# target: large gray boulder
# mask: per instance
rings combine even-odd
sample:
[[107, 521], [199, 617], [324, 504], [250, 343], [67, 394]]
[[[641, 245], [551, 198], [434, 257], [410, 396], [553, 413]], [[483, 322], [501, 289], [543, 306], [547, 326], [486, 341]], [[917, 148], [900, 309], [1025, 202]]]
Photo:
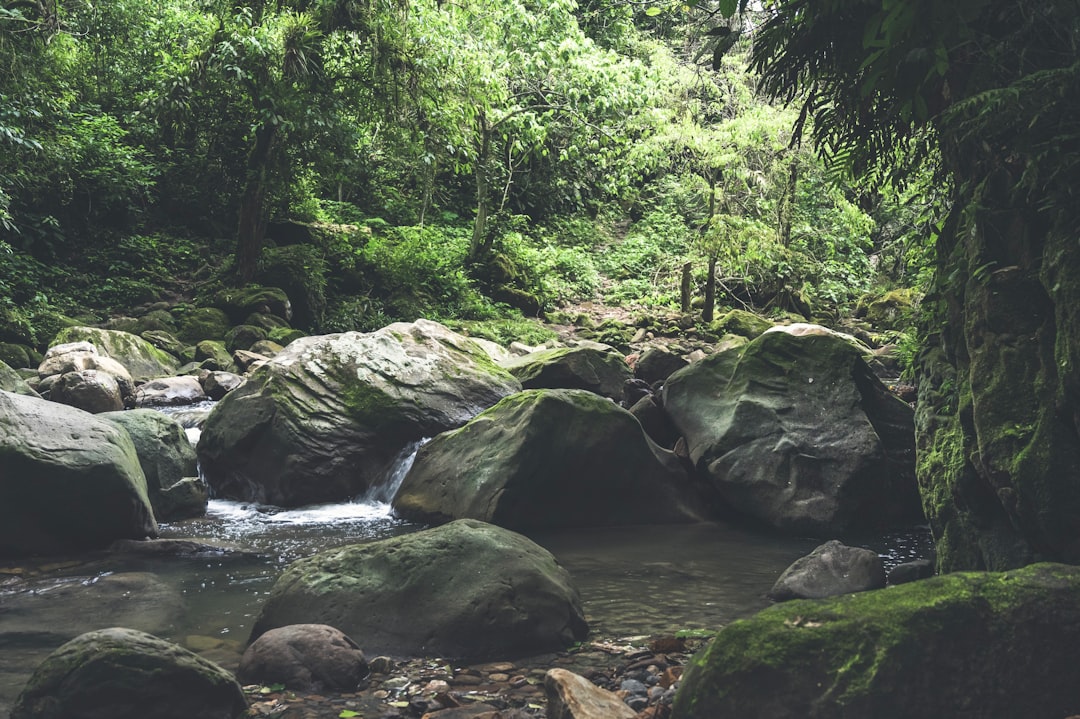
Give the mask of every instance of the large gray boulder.
[[292, 563], [277, 581], [252, 630], [253, 639], [274, 628], [305, 622], [327, 624], [341, 630], [370, 652], [400, 655], [457, 657], [484, 661], [558, 650], [586, 637], [587, 629], [579, 598], [569, 576], [550, 553], [524, 537], [504, 529], [472, 520], [459, 520], [440, 527], [389, 539], [335, 549]]
[[395, 511], [403, 517], [433, 524], [460, 518], [477, 519], [513, 529], [699, 521], [701, 503], [677, 459], [649, 442], [633, 415], [606, 399], [585, 390], [528, 390], [506, 398], [459, 429], [439, 435], [421, 448], [394, 501]]
[[122, 410], [124, 406], [124, 399], [120, 386], [112, 374], [94, 369], [88, 369], [75, 372], [67, 372], [61, 375], [50, 385], [49, 400], [81, 409], [94, 414]]
[[905, 719], [913, 717], [948, 717], [952, 719], [982, 719], [986, 717], [1065, 717], [1075, 715], [1080, 704], [1080, 682], [1076, 681], [1075, 655], [1080, 638], [1080, 567], [1039, 563], [1008, 573], [954, 573], [880, 590], [821, 600], [799, 600], [776, 605], [748, 619], [730, 623], [688, 664], [673, 706], [673, 719], [736, 717], [751, 719]]
[[20, 555], [91, 549], [121, 538], [139, 538], [156, 535], [157, 529], [147, 495], [146, 482], [133, 442], [125, 429], [78, 409], [32, 397], [0, 392], [0, 556]]
[[198, 449], [203, 473], [218, 496], [290, 506], [352, 498], [384, 480], [402, 449], [410, 443], [459, 426], [521, 386], [512, 376], [495, 366], [476, 344], [436, 323], [422, 320], [410, 324], [398, 323], [368, 334], [354, 332], [298, 339], [253, 373], [246, 384], [225, 396], [211, 413], [203, 429]]
[[921, 519], [921, 508], [914, 478], [913, 412], [910, 407], [887, 391], [866, 364], [860, 350], [840, 336], [822, 331], [799, 334], [768, 331], [741, 348], [713, 355], [669, 376], [663, 391], [663, 407], [686, 440], [690, 458], [700, 474], [708, 478], [726, 502], [736, 510], [785, 531], [826, 537]]
[[552, 388], [562, 388], [587, 390], [617, 401], [621, 399], [625, 382], [633, 378], [633, 374], [623, 355], [609, 347], [595, 343], [589, 343], [581, 346], [547, 349], [538, 351], [503, 362], [502, 366], [521, 381], [522, 386], [527, 389]]
[[[180, 364], [172, 355], [159, 349], [140, 337], [127, 332], [87, 327], [69, 327], [60, 331], [52, 343], [54, 345], [79, 342], [87, 342], [94, 346], [100, 354], [115, 360], [127, 370], [134, 381], [143, 381], [157, 377], [174, 375]], [[101, 367], [84, 367], [79, 369], [95, 368], [104, 369]]]
[[847, 546], [836, 540], [831, 540], [816, 548], [808, 555], [797, 560], [783, 572], [767, 595], [775, 601], [822, 598], [856, 592], [883, 588], [886, 584], [886, 574], [882, 560], [876, 552], [864, 548]]
[[217, 665], [179, 646], [142, 632], [124, 628], [110, 628], [87, 633], [61, 646], [37, 668], [12, 711], [10, 719], [178, 719], [234, 719], [246, 711], [247, 703], [240, 686], [229, 673]]
[[[172, 418], [152, 409], [136, 409], [128, 411], [105, 413], [98, 416], [125, 429], [131, 437], [146, 480], [148, 494], [156, 519], [163, 522], [205, 515], [208, 498], [206, 488], [198, 478], [197, 456], [182, 425]], [[183, 489], [173, 487], [186, 479], [195, 481], [186, 482]], [[202, 487], [202, 492], [191, 491], [191, 484]]]
[[145, 383], [139, 386], [135, 394], [135, 404], [139, 407], [163, 407], [189, 405], [204, 401], [209, 398], [201, 382], [197, 377], [189, 375], [160, 378]]
[[11, 392], [17, 394], [38, 397], [38, 393], [25, 381], [22, 376], [8, 365], [0, 361], [0, 390]]

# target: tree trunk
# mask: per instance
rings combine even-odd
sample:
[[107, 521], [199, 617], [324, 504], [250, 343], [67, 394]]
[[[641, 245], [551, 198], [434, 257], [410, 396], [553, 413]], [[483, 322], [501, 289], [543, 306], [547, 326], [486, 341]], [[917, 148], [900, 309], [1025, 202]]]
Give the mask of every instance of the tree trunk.
[[779, 225], [778, 230], [779, 240], [782, 246], [789, 247], [791, 242], [793, 213], [796, 202], [796, 195], [798, 183], [798, 164], [797, 157], [793, 155], [790, 162], [785, 194], [782, 200], [779, 215]]
[[681, 311], [684, 313], [689, 313], [691, 309], [691, 302], [692, 274], [691, 276], [692, 264], [689, 262], [685, 262], [682, 269], [680, 289]]
[[492, 132], [487, 123], [486, 117], [482, 113], [479, 119], [481, 134], [481, 140], [476, 162], [475, 172], [476, 198], [476, 209], [468, 261], [475, 263], [485, 256], [490, 248], [490, 240], [487, 236], [487, 222], [490, 211], [490, 181], [488, 164], [490, 159], [491, 137]]
[[716, 269], [718, 258], [715, 253], [709, 256], [706, 282], [705, 289], [704, 306], [702, 312], [702, 320], [705, 322], [711, 322], [714, 318], [716, 293]]
[[269, 169], [274, 144], [277, 134], [277, 126], [265, 122], [256, 131], [254, 144], [248, 158], [245, 185], [240, 204], [237, 237], [236, 262], [236, 274], [240, 284], [246, 284], [252, 281], [261, 252], [267, 223], [265, 204]]

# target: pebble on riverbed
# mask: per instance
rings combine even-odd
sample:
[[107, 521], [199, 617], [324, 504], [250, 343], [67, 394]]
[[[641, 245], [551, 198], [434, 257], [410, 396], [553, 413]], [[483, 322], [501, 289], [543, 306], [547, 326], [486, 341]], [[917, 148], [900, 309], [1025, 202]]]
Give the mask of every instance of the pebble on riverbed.
[[[250, 717], [272, 717], [276, 719], [332, 719], [343, 715], [374, 719], [534, 719], [546, 716], [550, 696], [545, 691], [545, 679], [554, 671], [558, 677], [576, 676], [575, 685], [590, 684], [598, 691], [616, 698], [627, 708], [627, 714], [603, 714], [604, 719], [620, 716], [641, 719], [664, 719], [670, 715], [670, 705], [685, 663], [694, 643], [667, 638], [650, 642], [652, 647], [682, 651], [659, 652], [626, 644], [595, 642], [586, 644], [576, 651], [545, 655], [515, 662], [498, 662], [460, 667], [441, 659], [396, 660], [378, 656], [369, 661], [370, 683], [363, 691], [342, 694], [275, 691], [278, 687], [245, 686], [251, 701]], [[563, 713], [558, 715], [570, 719], [591, 719], [598, 714]]]

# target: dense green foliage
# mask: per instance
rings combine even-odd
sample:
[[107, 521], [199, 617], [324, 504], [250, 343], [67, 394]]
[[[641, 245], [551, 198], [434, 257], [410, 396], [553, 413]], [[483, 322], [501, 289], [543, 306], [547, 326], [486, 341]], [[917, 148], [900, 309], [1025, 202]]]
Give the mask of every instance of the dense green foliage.
[[100, 4], [62, 0], [52, 3], [8, 2], [0, 10], [0, 295], [10, 338], [39, 346], [50, 339], [44, 312], [102, 315], [157, 301], [203, 302], [222, 286], [253, 281], [283, 286], [298, 306], [298, 322], [308, 330], [372, 329], [391, 320], [429, 316], [457, 322], [510, 322], [488, 334], [532, 333], [519, 319], [585, 300], [677, 310], [704, 302], [707, 319], [715, 304], [834, 317], [852, 310], [860, 296], [892, 275], [911, 287], [927, 259], [913, 229], [919, 210], [894, 189], [872, 194], [835, 176], [812, 149], [791, 140], [798, 113], [760, 98], [740, 43], [711, 70], [700, 17], [666, 8], [580, 2], [362, 2], [339, 0], [250, 5], [172, 0], [149, 7], [135, 0]]

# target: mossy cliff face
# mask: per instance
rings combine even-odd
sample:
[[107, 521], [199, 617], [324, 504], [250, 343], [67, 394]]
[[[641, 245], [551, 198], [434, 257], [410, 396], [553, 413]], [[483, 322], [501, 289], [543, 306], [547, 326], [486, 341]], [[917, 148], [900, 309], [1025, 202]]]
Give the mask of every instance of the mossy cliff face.
[[912, 717], [949, 717], [953, 719], [993, 717], [1064, 717], [1080, 708], [1080, 683], [1075, 682], [1075, 648], [1080, 638], [1080, 568], [1046, 563], [1006, 573], [955, 573], [895, 587], [824, 600], [793, 600], [727, 626], [689, 663], [675, 701], [673, 719], [758, 718], [905, 719]]
[[937, 292], [932, 296], [938, 310], [932, 326], [938, 328], [920, 362], [920, 392], [916, 423], [919, 479], [924, 508], [937, 540], [939, 570], [1005, 569], [1044, 559], [1080, 563], [1080, 275], [1080, 245], [1074, 228], [1052, 228], [1007, 206], [1007, 197], [990, 182], [980, 204], [1005, 210], [975, 212], [972, 229], [945, 231]]

